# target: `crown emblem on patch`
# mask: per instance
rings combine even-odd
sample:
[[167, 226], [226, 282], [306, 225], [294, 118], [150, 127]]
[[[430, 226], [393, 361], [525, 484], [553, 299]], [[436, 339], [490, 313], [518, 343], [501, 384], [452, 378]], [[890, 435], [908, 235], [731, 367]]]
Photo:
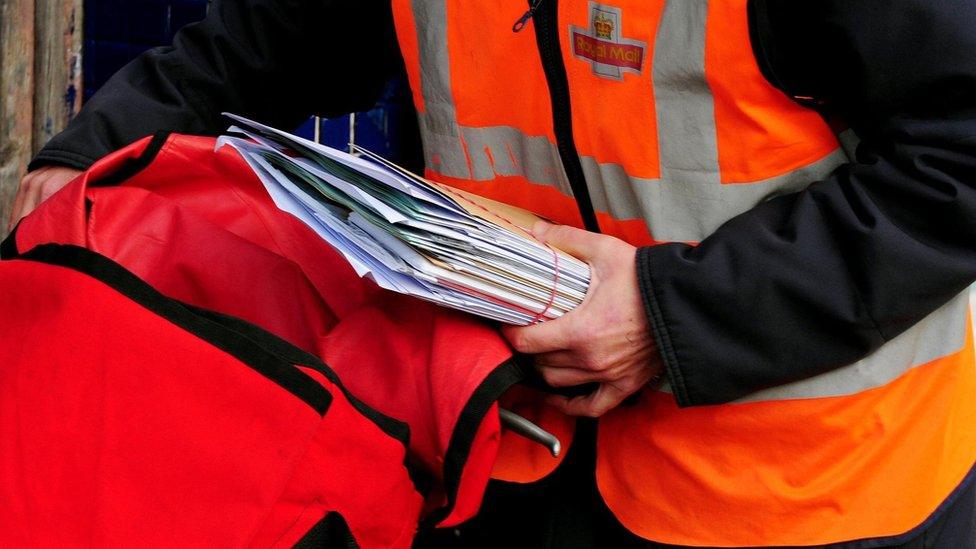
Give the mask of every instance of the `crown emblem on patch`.
[[614, 25], [613, 20], [598, 11], [593, 18], [592, 24], [596, 37], [604, 39], [612, 39], [613, 35]]

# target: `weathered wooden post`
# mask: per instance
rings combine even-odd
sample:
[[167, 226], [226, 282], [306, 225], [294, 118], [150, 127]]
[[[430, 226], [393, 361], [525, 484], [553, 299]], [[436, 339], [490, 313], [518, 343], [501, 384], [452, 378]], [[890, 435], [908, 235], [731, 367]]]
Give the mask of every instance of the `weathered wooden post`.
[[32, 126], [33, 120], [34, 72], [34, 0], [0, 0], [0, 233], [5, 233], [14, 194], [23, 171], [32, 154], [33, 140]]
[[4, 233], [17, 186], [31, 157], [51, 137], [63, 128], [81, 106], [81, 64], [83, 0], [0, 0], [0, 234]]
[[80, 108], [82, 96], [81, 52], [82, 46], [82, 0], [35, 0], [34, 103], [33, 153], [37, 152], [51, 137], [60, 131]]

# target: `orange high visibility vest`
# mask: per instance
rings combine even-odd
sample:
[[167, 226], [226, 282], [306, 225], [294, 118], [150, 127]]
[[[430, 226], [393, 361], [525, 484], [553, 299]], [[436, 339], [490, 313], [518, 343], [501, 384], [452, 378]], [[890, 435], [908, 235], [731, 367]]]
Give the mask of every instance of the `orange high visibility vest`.
[[[817, 114], [798, 105], [764, 80], [750, 48], [745, 0], [562, 0], [557, 7], [558, 38], [538, 36], [531, 21], [517, 34], [511, 26], [529, 7], [525, 0], [468, 1], [394, 0], [394, 16], [423, 136], [428, 178], [532, 210], [563, 224], [583, 225], [563, 160], [574, 152], [602, 231], [637, 245], [668, 241], [699, 242], [727, 220], [774, 195], [800, 190], [849, 160], [837, 137]], [[664, 543], [714, 546], [811, 545], [902, 534], [921, 524], [964, 479], [976, 458], [976, 376], [966, 295], [961, 295], [861, 361], [816, 377], [763, 391], [726, 405], [679, 409], [667, 389], [643, 392], [637, 405], [613, 410], [599, 421], [596, 476], [602, 497], [621, 523], [638, 536]], [[553, 471], [559, 462], [524, 440], [508, 436], [494, 472], [496, 479], [532, 482]], [[503, 404], [538, 422], [568, 443], [574, 421], [541, 404], [522, 388]], [[556, 120], [545, 68], [555, 61], [564, 65], [571, 116]], [[557, 141], [554, 125], [571, 123], [574, 151]]]

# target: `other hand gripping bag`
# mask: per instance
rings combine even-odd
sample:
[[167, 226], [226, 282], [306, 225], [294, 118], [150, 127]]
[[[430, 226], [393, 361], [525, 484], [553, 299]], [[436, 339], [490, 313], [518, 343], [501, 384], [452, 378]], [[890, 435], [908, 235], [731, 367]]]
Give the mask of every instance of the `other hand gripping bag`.
[[84, 247], [114, 259], [169, 297], [247, 320], [324, 359], [351, 391], [369, 405], [410, 425], [409, 458], [427, 490], [424, 514], [428, 522], [448, 527], [476, 514], [501, 441], [496, 399], [522, 376], [505, 342], [487, 322], [382, 290], [359, 278], [343, 259], [298, 220], [276, 208], [253, 173], [231, 148], [214, 151], [214, 139], [175, 135], [142, 140], [102, 160], [21, 223], [13, 239], [22, 251], [44, 242], [60, 242]]

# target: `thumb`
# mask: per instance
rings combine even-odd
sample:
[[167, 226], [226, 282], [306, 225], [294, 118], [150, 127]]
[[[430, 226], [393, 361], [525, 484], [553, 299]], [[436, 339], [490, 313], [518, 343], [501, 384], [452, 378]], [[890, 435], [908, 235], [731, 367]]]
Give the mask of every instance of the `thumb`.
[[551, 224], [540, 220], [533, 225], [532, 233], [535, 238], [540, 241], [584, 261], [588, 259], [593, 253], [600, 235], [570, 226]]
[[569, 397], [557, 395], [549, 395], [545, 401], [567, 415], [596, 418], [601, 416], [621, 403], [628, 395], [610, 383], [601, 383], [596, 390], [589, 394], [575, 397]]

